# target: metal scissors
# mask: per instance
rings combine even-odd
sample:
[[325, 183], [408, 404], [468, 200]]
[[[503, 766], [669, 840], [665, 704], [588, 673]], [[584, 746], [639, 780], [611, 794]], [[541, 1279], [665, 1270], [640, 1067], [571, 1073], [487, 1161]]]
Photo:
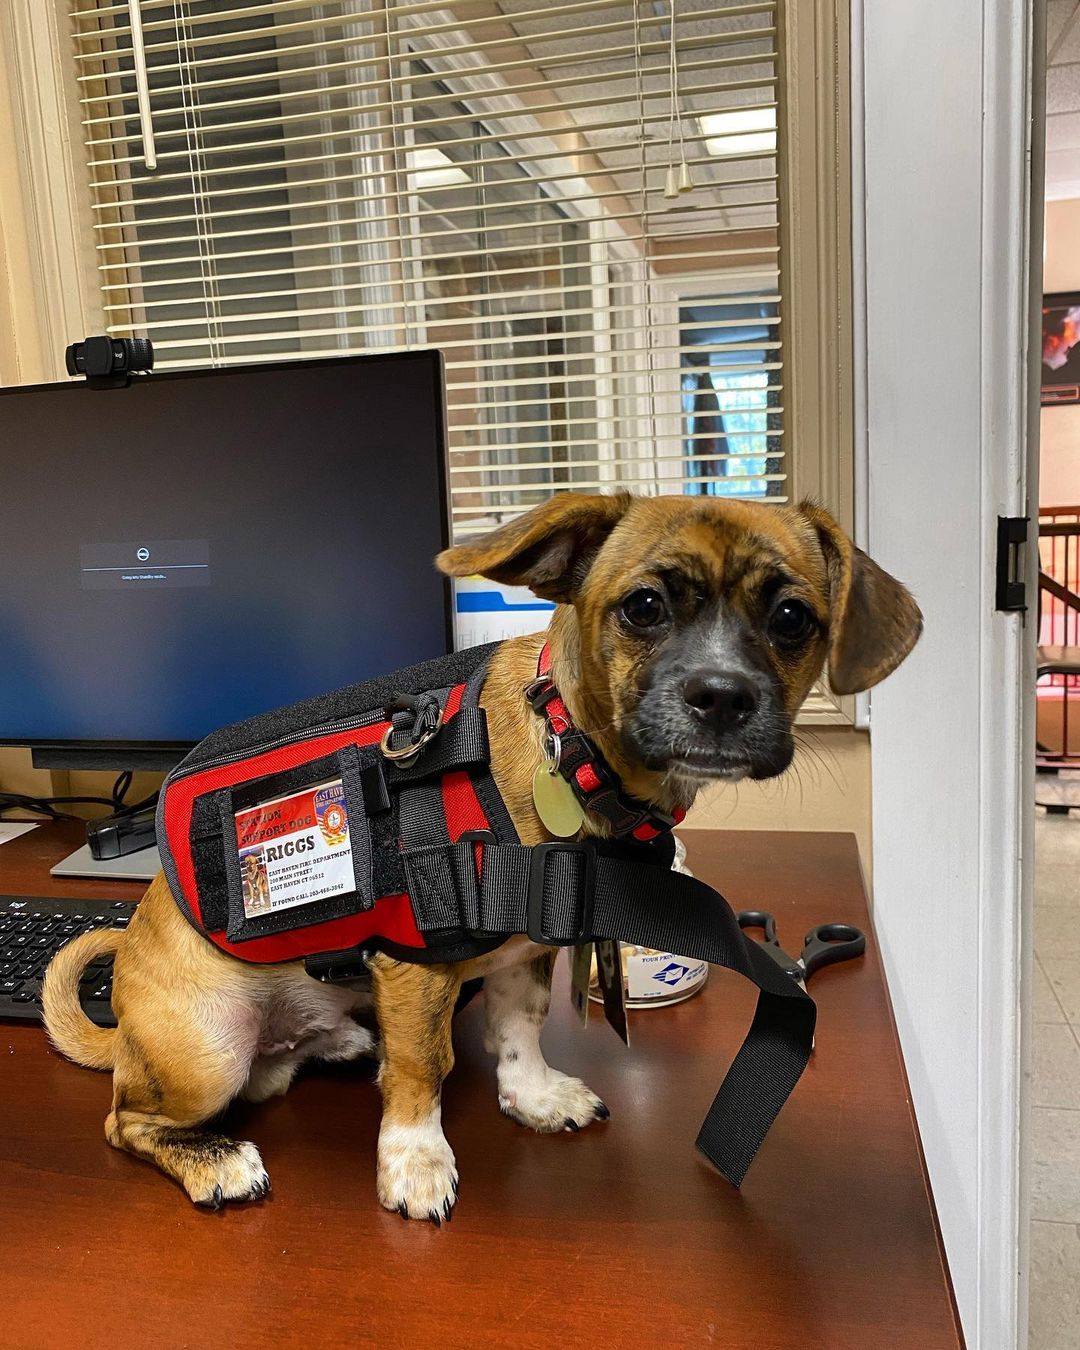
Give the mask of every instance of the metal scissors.
[[804, 945], [798, 958], [793, 958], [780, 947], [774, 915], [766, 911], [747, 910], [737, 913], [737, 922], [744, 933], [759, 928], [764, 936], [760, 944], [784, 971], [805, 991], [806, 982], [817, 970], [826, 965], [851, 959], [863, 954], [866, 946], [866, 935], [856, 927], [841, 923], [827, 923], [815, 926], [806, 936]]

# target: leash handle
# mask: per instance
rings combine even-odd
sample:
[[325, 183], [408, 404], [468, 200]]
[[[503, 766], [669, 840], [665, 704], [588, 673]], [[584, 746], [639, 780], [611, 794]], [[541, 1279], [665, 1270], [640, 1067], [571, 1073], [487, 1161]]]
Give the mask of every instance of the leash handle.
[[863, 954], [866, 948], [866, 936], [859, 928], [841, 923], [826, 923], [814, 927], [807, 933], [801, 959], [806, 979], [823, 966], [852, 959]]
[[769, 944], [779, 945], [778, 932], [774, 915], [770, 912], [758, 910], [743, 910], [738, 913], [737, 918], [740, 928], [745, 932], [754, 929], [761, 929], [764, 936], [764, 943]]

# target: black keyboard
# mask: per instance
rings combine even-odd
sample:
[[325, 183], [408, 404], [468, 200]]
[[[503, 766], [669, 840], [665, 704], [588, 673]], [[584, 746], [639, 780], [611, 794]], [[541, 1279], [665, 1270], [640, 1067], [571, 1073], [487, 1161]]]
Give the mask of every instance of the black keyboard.
[[[0, 1020], [42, 1021], [40, 996], [41, 984], [49, 962], [63, 944], [88, 930], [105, 927], [126, 928], [135, 909], [135, 903], [0, 896]], [[117, 1024], [110, 1005], [112, 957], [98, 957], [84, 971], [80, 986], [81, 1003], [90, 1020], [100, 1026], [111, 1027]]]

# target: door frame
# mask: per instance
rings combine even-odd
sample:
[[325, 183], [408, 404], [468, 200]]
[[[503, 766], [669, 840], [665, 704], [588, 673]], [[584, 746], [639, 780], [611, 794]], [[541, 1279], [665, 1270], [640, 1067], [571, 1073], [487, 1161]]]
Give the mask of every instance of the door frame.
[[[991, 0], [944, 8], [930, 0], [854, 0], [854, 143], [864, 145], [865, 190], [857, 235], [864, 238], [865, 346], [856, 354], [865, 381], [867, 544], [879, 561], [913, 585], [927, 618], [924, 639], [909, 662], [872, 696], [875, 927], [889, 984], [957, 1307], [969, 1347], [1026, 1345], [1028, 1189], [1026, 1170], [1031, 964], [1035, 624], [995, 610], [996, 517], [1037, 513], [1037, 347], [1041, 222], [1042, 0]], [[1032, 527], [1026, 576], [1033, 620], [1036, 532]]]

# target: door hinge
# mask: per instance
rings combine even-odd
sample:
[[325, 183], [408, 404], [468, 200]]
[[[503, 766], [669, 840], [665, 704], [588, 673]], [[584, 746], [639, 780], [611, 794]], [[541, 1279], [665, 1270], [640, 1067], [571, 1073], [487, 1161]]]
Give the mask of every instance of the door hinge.
[[1028, 537], [1029, 517], [999, 517], [997, 521], [996, 587], [996, 611], [1011, 613], [1024, 613], [1027, 609], [1024, 552]]

